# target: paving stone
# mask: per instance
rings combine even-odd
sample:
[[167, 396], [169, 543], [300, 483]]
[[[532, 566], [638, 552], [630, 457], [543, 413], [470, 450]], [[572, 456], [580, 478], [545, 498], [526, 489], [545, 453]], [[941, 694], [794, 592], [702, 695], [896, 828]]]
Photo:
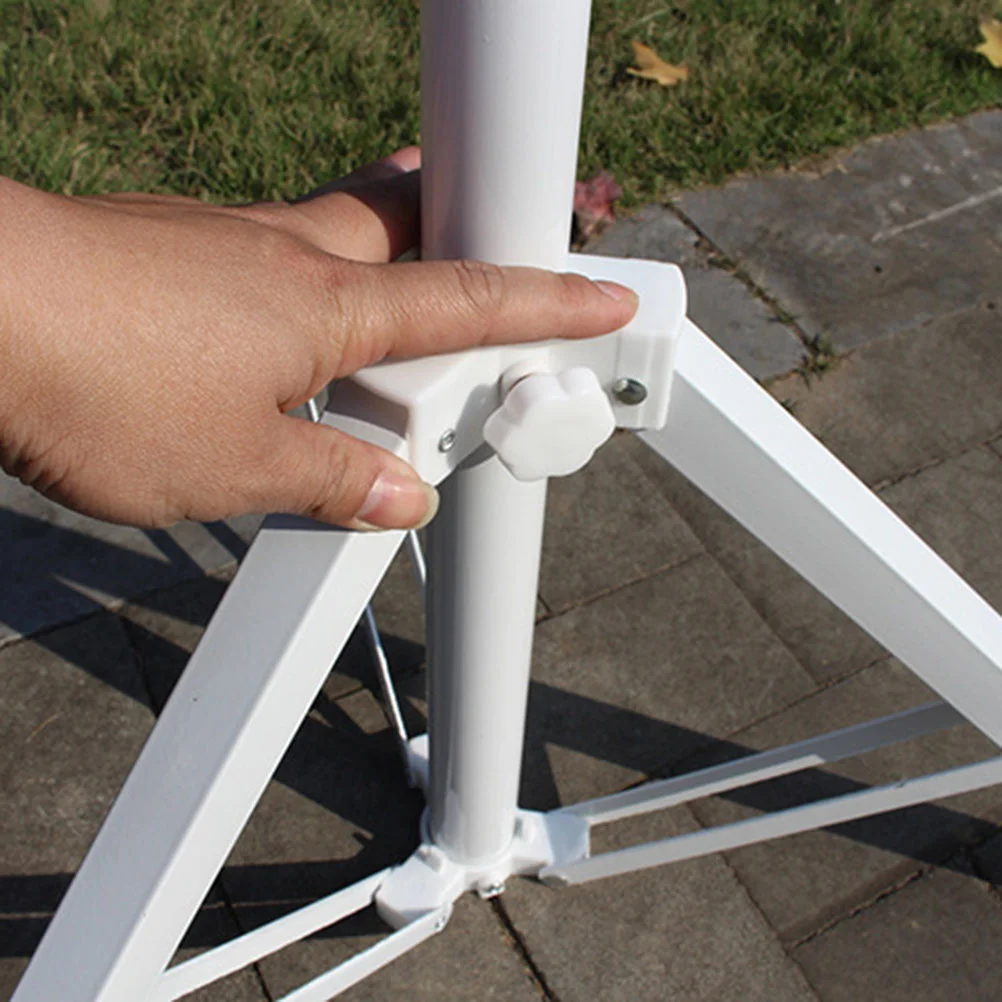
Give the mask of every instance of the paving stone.
[[[866, 901], [928, 862], [938, 862], [952, 855], [959, 845], [993, 832], [1002, 816], [1002, 792], [991, 788], [944, 801], [739, 849], [728, 854], [728, 861], [768, 920], [784, 940], [802, 937]], [[724, 824], [773, 810], [984, 759], [997, 754], [992, 743], [969, 725], [947, 731], [694, 804], [693, 811], [704, 825]], [[935, 700], [935, 696], [895, 660], [888, 659], [735, 736], [696, 763], [700, 765], [735, 757], [744, 749], [762, 751]]]
[[232, 565], [245, 551], [261, 520], [255, 515], [214, 524], [180, 523], [168, 529], [146, 531], [103, 523], [69, 511], [0, 472], [0, 565], [5, 570], [0, 579], [0, 647], [22, 636], [63, 624], [105, 607], [118, 606], [123, 600]]
[[872, 485], [894, 479], [996, 437], [1002, 429], [1002, 397], [996, 381], [985, 375], [1002, 370], [1002, 313], [976, 308], [938, 321], [917, 330], [900, 333], [858, 350], [808, 385], [798, 377], [789, 377], [772, 385], [772, 394], [792, 407], [795, 416], [864, 481]]
[[536, 632], [533, 687], [531, 691], [523, 804], [541, 809], [618, 789], [648, 773], [793, 702], [814, 689], [814, 682], [768, 629], [712, 559], [699, 557], [540, 624]]
[[[630, 444], [635, 459], [761, 615], [819, 683], [828, 684], [882, 657], [883, 649], [806, 582], [674, 470], [664, 464], [639, 442]], [[1002, 607], [1002, 575], [999, 571], [1002, 547], [1002, 468], [993, 449], [978, 447], [882, 489], [881, 497], [963, 576], [996, 607]]]
[[1002, 910], [995, 895], [980, 882], [962, 873], [938, 871], [903, 888], [796, 949], [793, 955], [824, 1002], [859, 1002], [875, 998], [883, 1002], [994, 1002], [998, 999], [1002, 970], [997, 944], [1002, 931]]
[[698, 490], [636, 439], [631, 445], [636, 460], [658, 489], [687, 522], [701, 542], [743, 594], [746, 599], [819, 684], [826, 684], [843, 677], [883, 656], [885, 652], [878, 644], [794, 571]]
[[989, 447], [978, 447], [920, 472], [884, 489], [880, 495], [941, 556], [997, 609], [1002, 609], [1002, 459]]
[[553, 613], [584, 602], [698, 553], [701, 548], [690, 530], [641, 473], [627, 451], [627, 435], [617, 435], [600, 450], [586, 468], [575, 475], [550, 481], [540, 576], [540, 592], [543, 600]]
[[[232, 569], [144, 596], [141, 601], [128, 604], [120, 613], [128, 629], [159, 712], [197, 645], [233, 574]], [[393, 671], [399, 674], [416, 671], [424, 661], [422, 606], [419, 590], [403, 554], [396, 558], [374, 598], [373, 604], [383, 643]], [[324, 685], [325, 698], [335, 699], [364, 685], [374, 689], [377, 685], [372, 657], [366, 639], [361, 630], [355, 630]]]
[[1002, 247], [998, 239], [1002, 219], [1002, 112], [987, 112], [955, 123], [868, 143], [843, 156], [825, 174], [790, 173], [734, 181], [723, 188], [687, 193], [678, 201], [683, 212], [725, 254], [740, 261], [755, 282], [795, 315], [800, 326], [812, 337], [827, 335], [841, 351], [993, 299], [997, 294]]
[[688, 315], [734, 359], [758, 379], [768, 379], [797, 368], [804, 354], [804, 345], [794, 331], [783, 323], [761, 299], [754, 296], [741, 280], [715, 264], [699, 247], [700, 237], [673, 213], [662, 206], [652, 205], [643, 208], [633, 216], [618, 220], [588, 251], [600, 255], [658, 260], [678, 264], [685, 276], [688, 292]]
[[[126, 777], [152, 725], [145, 687], [120, 621], [106, 613], [7, 647], [0, 655], [0, 794], [4, 806], [0, 810], [0, 999], [9, 999], [49, 920]], [[264, 1002], [264, 997], [251, 976], [241, 975], [222, 983], [213, 998], [229, 1002]], [[195, 939], [203, 946], [217, 941], [225, 932], [211, 906], [201, 920]]]
[[973, 850], [971, 854], [977, 873], [997, 887], [1002, 886], [1002, 834], [1001, 834], [987, 840], [984, 844]]
[[[785, 955], [764, 921], [720, 857], [710, 857], [555, 891], [531, 881], [515, 881], [500, 901], [554, 996], [564, 1002], [620, 1002], [624, 999], [683, 1002], [806, 1002], [817, 999], [794, 964]], [[603, 838], [599, 848], [608, 849], [692, 831], [698, 827], [683, 809], [631, 820], [609, 827], [613, 837]]]

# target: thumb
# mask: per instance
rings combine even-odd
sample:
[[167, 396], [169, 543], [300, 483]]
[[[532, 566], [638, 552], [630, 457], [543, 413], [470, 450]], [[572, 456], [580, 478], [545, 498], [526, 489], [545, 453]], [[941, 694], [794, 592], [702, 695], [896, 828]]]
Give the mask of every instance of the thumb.
[[327, 426], [292, 417], [281, 416], [279, 420], [278, 440], [275, 444], [275, 460], [282, 473], [268, 484], [264, 501], [265, 510], [291, 512], [350, 529], [418, 529], [430, 522], [438, 510], [438, 494], [434, 487], [424, 482], [409, 464], [385, 450]]

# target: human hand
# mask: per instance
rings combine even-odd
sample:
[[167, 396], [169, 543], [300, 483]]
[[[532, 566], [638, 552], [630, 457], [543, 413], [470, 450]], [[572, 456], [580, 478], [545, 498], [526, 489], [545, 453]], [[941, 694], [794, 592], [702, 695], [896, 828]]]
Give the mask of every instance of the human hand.
[[0, 178], [0, 462], [5, 470], [70, 508], [110, 521], [157, 527], [185, 518], [208, 521], [250, 511], [286, 511], [353, 528], [408, 528], [423, 525], [434, 514], [438, 497], [407, 463], [372, 445], [287, 414], [331, 381], [386, 358], [421, 356], [479, 345], [604, 334], [627, 323], [636, 309], [635, 296], [618, 286], [599, 287], [582, 277], [464, 262], [388, 263], [418, 241], [418, 153], [412, 148], [325, 186], [299, 202], [219, 207], [180, 197], [131, 195], [78, 198], [44, 194]]

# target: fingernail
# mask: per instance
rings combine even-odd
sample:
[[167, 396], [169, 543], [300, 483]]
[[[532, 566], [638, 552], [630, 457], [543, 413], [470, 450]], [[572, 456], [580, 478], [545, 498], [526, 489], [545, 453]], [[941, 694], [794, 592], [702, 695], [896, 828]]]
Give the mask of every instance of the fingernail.
[[439, 497], [437, 490], [417, 477], [384, 470], [376, 480], [352, 524], [354, 528], [366, 530], [399, 529], [420, 529], [429, 523], [438, 511]]
[[633, 290], [614, 282], [603, 280], [599, 280], [594, 283], [597, 287], [607, 295], [618, 301], [631, 301], [635, 304], [639, 303], [639, 298]]

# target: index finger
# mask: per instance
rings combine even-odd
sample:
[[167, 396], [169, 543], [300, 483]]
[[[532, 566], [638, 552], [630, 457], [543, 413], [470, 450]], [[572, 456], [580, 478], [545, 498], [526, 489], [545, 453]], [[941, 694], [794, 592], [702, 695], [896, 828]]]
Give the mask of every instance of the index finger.
[[339, 318], [340, 371], [343, 375], [385, 358], [400, 358], [452, 352], [476, 346], [598, 336], [620, 328], [632, 319], [639, 303], [635, 292], [612, 282], [594, 282], [578, 274], [557, 273], [529, 267], [501, 267], [477, 261], [434, 261], [379, 265], [337, 262], [332, 289]]

